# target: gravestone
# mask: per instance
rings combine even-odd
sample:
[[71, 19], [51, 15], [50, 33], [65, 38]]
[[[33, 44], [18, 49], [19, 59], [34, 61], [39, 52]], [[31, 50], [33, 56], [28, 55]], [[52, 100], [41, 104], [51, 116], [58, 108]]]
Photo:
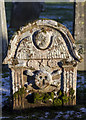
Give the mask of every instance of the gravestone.
[[13, 109], [24, 109], [30, 107], [46, 106], [51, 105], [62, 105], [62, 103], [65, 105], [75, 105], [76, 103], [76, 91], [77, 71], [77, 66], [78, 62], [80, 62], [82, 58], [81, 57], [78, 53], [75, 46], [73, 37], [67, 28], [61, 24], [55, 21], [46, 19], [40, 19], [21, 28], [20, 30], [16, 32], [10, 41], [10, 43], [8, 47], [8, 52], [7, 56], [4, 61], [4, 64], [8, 64], [11, 71], [12, 90], [13, 100]]
[[0, 44], [1, 42], [0, 47], [1, 51], [0, 49], [0, 54], [2, 58], [1, 57], [2, 61], [6, 56], [8, 43], [7, 29], [6, 18], [5, 9], [5, 5], [4, 0], [0, 1]]
[[74, 37], [77, 48], [80, 54], [82, 54], [83, 58], [83, 62], [79, 63], [78, 66], [78, 70], [81, 71], [86, 71], [86, 61], [85, 63], [86, 59], [86, 49], [85, 51], [86, 47], [86, 44], [85, 46], [86, 42], [86, 26], [85, 28], [86, 24], [86, 21], [85, 23], [86, 19], [86, 1], [84, 2], [76, 2], [75, 7], [75, 24]]

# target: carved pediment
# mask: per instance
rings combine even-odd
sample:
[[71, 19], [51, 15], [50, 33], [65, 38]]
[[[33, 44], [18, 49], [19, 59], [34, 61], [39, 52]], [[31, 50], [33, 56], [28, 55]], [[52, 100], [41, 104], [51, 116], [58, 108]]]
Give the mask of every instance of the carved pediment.
[[8, 54], [5, 60], [4, 59], [4, 63], [12, 64], [12, 59], [23, 60], [38, 59], [69, 59], [71, 61], [75, 59], [79, 61], [80, 59], [80, 57], [77, 52], [74, 48], [74, 42], [73, 38], [72, 38], [70, 33], [67, 28], [60, 24], [52, 20], [39, 20], [31, 24], [30, 23], [26, 26], [20, 29], [22, 30], [18, 31], [16, 35], [11, 39], [10, 44], [10, 48], [8, 50]]

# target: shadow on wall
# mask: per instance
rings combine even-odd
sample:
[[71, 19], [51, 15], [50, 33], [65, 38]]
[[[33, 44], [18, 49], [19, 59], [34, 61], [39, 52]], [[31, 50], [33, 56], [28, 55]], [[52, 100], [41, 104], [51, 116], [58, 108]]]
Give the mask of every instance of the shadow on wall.
[[10, 27], [13, 28], [18, 28], [26, 24], [27, 23], [35, 20], [38, 19], [41, 12], [42, 11], [44, 10], [44, 3], [42, 2], [14, 2], [13, 4], [12, 2], [12, 7], [11, 22]]

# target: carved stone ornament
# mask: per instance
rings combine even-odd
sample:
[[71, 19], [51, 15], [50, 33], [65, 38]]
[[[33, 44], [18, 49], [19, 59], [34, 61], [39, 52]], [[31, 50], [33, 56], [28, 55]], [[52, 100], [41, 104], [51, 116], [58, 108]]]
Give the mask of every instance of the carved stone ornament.
[[[75, 97], [72, 103], [70, 102], [71, 105], [76, 104], [76, 90], [77, 70], [77, 63], [81, 61], [82, 58], [74, 48], [74, 40], [71, 34], [67, 28], [61, 24], [53, 20], [47, 20], [43, 19], [45, 20], [38, 20], [23, 27], [14, 35], [10, 41], [8, 48], [8, 52], [3, 64], [8, 64], [9, 67], [11, 71], [12, 85], [12, 90], [13, 94], [17, 93], [21, 93], [17, 91], [21, 88], [25, 88], [24, 89], [26, 92], [22, 98], [21, 103], [26, 101], [26, 96], [27, 98], [29, 94], [33, 94], [34, 92], [38, 93], [40, 92], [44, 93], [55, 92], [57, 93], [58, 91], [62, 90], [64, 95], [66, 93], [71, 99], [69, 92], [70, 89], [73, 88]], [[29, 105], [27, 100], [27, 103], [21, 104], [22, 105], [27, 105], [22, 107], [26, 109]], [[14, 98], [14, 103], [15, 109], [17, 106], [17, 99]], [[69, 104], [70, 103], [66, 104], [69, 105]], [[24, 98], [25, 100], [22, 99]]]
[[51, 43], [52, 37], [50, 33], [51, 32], [49, 32], [42, 28], [41, 30], [37, 31], [36, 32], [34, 36], [34, 41], [33, 39], [35, 46], [39, 49], [44, 50], [48, 48], [49, 48], [49, 47]]
[[42, 88], [40, 89], [47, 87], [50, 83], [51, 85], [52, 79], [52, 78], [51, 74], [46, 71], [39, 71], [36, 75], [35, 80], [35, 84], [40, 88]]

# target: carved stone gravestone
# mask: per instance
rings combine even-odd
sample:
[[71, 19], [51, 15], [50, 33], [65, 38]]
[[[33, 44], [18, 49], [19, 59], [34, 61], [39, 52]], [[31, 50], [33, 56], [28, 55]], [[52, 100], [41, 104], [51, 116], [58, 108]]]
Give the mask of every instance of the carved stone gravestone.
[[12, 74], [12, 84], [13, 104], [13, 109], [33, 107], [37, 106], [56, 105], [62, 105], [62, 103], [65, 105], [75, 105], [76, 103], [76, 90], [77, 70], [77, 63], [81, 61], [81, 57], [77, 52], [75, 47], [74, 40], [71, 34], [67, 28], [61, 24], [53, 20], [41, 19], [29, 24], [24, 27], [20, 28], [20, 29], [12, 38], [8, 47], [8, 53], [6, 59], [4, 60], [4, 64], [8, 64]]

